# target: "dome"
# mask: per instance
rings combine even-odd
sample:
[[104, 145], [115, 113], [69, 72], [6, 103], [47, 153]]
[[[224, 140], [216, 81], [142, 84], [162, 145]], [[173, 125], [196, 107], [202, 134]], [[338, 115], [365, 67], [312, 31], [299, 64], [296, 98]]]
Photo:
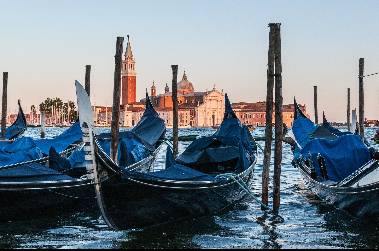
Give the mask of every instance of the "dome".
[[188, 81], [186, 73], [184, 72], [182, 80], [178, 83], [177, 88], [178, 93], [185, 95], [185, 94], [194, 93], [194, 89], [193, 84], [189, 81]]

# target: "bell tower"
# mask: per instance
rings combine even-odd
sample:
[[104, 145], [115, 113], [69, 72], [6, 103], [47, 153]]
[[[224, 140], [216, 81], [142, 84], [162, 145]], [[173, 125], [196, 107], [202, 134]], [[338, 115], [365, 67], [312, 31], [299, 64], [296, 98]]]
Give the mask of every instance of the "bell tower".
[[151, 95], [152, 97], [156, 97], [156, 88], [155, 83], [153, 80], [153, 85], [151, 87]]
[[129, 35], [127, 35], [127, 39], [128, 39], [125, 55], [122, 65], [122, 81], [121, 100], [121, 104], [123, 105], [132, 104], [136, 102], [136, 79], [135, 62], [131, 47], [130, 41], [129, 39]]

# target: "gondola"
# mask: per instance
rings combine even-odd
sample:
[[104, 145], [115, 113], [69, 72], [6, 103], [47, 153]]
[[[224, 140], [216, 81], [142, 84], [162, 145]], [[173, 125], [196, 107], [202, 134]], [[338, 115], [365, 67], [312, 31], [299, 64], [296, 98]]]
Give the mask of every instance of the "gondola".
[[[5, 221], [27, 219], [31, 217], [39, 217], [74, 208], [73, 205], [86, 202], [95, 202], [95, 196], [91, 179], [87, 179], [87, 172], [85, 167], [80, 163], [84, 160], [82, 137], [82, 132], [78, 121], [62, 133], [54, 138], [44, 139], [38, 139], [27, 137], [20, 137], [8, 142], [3, 142], [0, 146], [0, 221]], [[22, 132], [22, 118], [24, 118], [21, 107], [18, 118], [15, 123], [11, 126], [12, 130], [7, 130], [7, 133], [13, 132], [12, 135], [16, 135], [17, 127]]]
[[62, 211], [71, 210], [73, 205], [90, 201], [95, 202], [94, 197], [94, 192], [91, 180], [86, 177], [86, 167], [78, 166], [67, 168], [67, 163], [61, 162], [66, 159], [61, 156], [71, 157], [70, 161], [75, 164], [75, 158], [80, 158], [80, 152], [82, 147], [81, 140], [81, 130], [78, 122], [71, 127], [55, 138], [51, 139], [42, 139], [36, 140], [28, 137], [24, 137], [17, 139], [11, 144], [1, 148], [0, 155], [0, 221], [4, 221], [28, 219], [31, 217], [40, 217]]
[[[217, 214], [229, 208], [246, 196], [251, 182], [256, 161], [256, 145], [246, 126], [242, 125], [234, 113], [226, 95], [225, 104], [226, 109], [223, 121], [219, 128], [212, 136], [199, 138], [192, 142], [188, 148], [174, 160], [170, 147], [167, 150], [165, 170], [152, 171], [150, 167], [159, 144], [160, 132], [156, 127], [161, 128], [164, 123], [150, 105], [141, 120], [155, 121], [151, 128], [151, 134], [156, 136], [145, 137], [140, 142], [141, 149], [149, 149], [151, 156], [131, 165], [123, 165], [113, 162], [103, 150], [96, 138], [93, 144], [96, 160], [94, 165], [94, 175], [98, 177], [97, 188], [98, 203], [106, 222], [111, 228], [118, 229], [143, 228], [180, 220], [184, 219]], [[131, 137], [138, 139], [143, 136], [137, 132], [132, 132]], [[124, 152], [129, 152], [128, 147], [124, 147]]]
[[368, 148], [358, 135], [347, 132], [342, 132], [337, 129], [332, 127], [327, 123], [317, 126], [302, 113], [295, 101], [294, 121], [292, 130], [297, 144], [293, 149], [294, 153], [293, 165], [298, 168], [303, 178], [305, 185], [320, 198], [328, 203], [333, 205], [338, 208], [344, 210], [357, 217], [372, 217], [372, 219], [378, 219], [379, 213], [379, 160], [378, 153], [372, 148]]

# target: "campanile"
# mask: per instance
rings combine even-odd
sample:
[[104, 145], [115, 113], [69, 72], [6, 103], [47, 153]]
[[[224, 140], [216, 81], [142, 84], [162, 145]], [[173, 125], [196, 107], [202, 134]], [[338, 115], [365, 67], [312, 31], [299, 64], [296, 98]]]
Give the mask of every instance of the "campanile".
[[125, 57], [123, 61], [122, 70], [122, 81], [121, 100], [121, 104], [124, 105], [131, 104], [136, 102], [136, 79], [135, 62], [131, 47], [131, 45], [129, 39], [129, 35], [127, 35], [128, 40], [127, 45], [127, 47], [125, 53]]

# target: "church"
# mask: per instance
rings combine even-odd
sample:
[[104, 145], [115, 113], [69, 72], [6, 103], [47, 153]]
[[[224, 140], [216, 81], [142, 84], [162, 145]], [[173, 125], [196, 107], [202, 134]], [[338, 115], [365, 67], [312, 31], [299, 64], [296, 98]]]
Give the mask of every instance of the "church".
[[[184, 72], [182, 79], [178, 84], [177, 88], [178, 98], [179, 127], [212, 127], [219, 126], [222, 121], [224, 110], [224, 92], [218, 90], [214, 87], [211, 91], [200, 92], [196, 92], [193, 85], [188, 79], [186, 72]], [[122, 120], [123, 125], [129, 127], [134, 126], [141, 119], [144, 109], [145, 99], [140, 100], [140, 102], [136, 102], [136, 97], [137, 75], [135, 66], [136, 62], [132, 50], [130, 41], [128, 35], [128, 40], [122, 66], [122, 85], [121, 90]], [[165, 122], [167, 127], [172, 127], [173, 115], [173, 108], [172, 93], [167, 83], [162, 94], [157, 94], [157, 88], [154, 81], [151, 87], [150, 97], [153, 105], [160, 116]]]
[[[179, 121], [179, 126], [184, 127], [190, 126], [191, 127], [212, 127], [219, 126], [222, 121], [224, 112], [224, 92], [218, 90], [214, 87], [212, 90], [203, 92], [196, 92], [192, 83], [188, 79], [186, 72], [184, 72], [181, 80], [177, 86]], [[167, 126], [172, 126], [172, 112], [173, 108], [172, 93], [166, 83], [163, 95], [162, 94], [157, 95], [155, 83], [152, 83], [150, 97], [155, 108], [162, 118], [165, 119]], [[144, 103], [144, 100], [140, 101]]]

